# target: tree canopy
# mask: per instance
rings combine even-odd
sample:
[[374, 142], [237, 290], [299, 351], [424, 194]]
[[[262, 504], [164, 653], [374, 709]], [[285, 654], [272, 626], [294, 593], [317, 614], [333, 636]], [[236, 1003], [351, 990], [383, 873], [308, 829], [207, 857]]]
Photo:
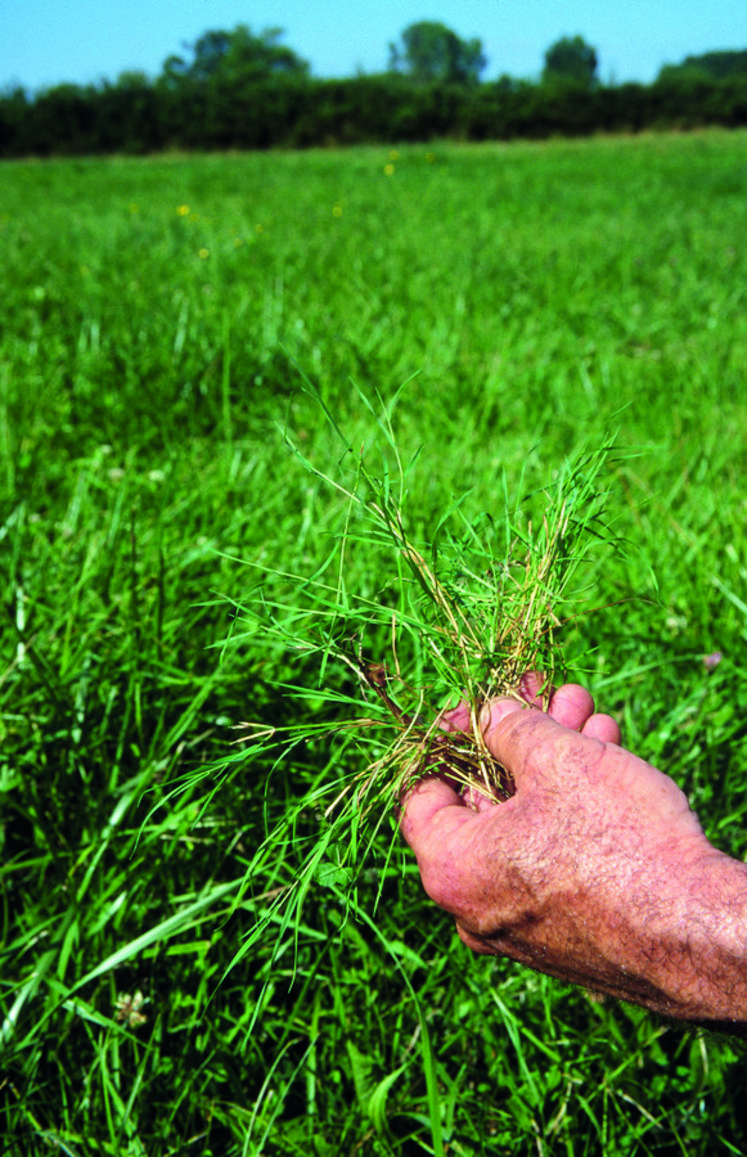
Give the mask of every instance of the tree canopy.
[[545, 53], [545, 64], [543, 72], [544, 83], [571, 82], [584, 87], [592, 87], [596, 80], [597, 67], [598, 63], [596, 51], [580, 35], [572, 37], [563, 37], [551, 45]]
[[461, 140], [502, 140], [663, 128], [685, 129], [717, 124], [732, 128], [747, 125], [747, 50], [707, 53], [664, 68], [654, 84], [602, 84], [596, 79], [597, 53], [581, 36], [560, 39], [547, 49], [541, 83], [506, 75], [486, 82], [480, 78], [486, 63], [480, 39], [464, 40], [443, 24], [427, 21], [411, 24], [391, 47], [390, 69], [383, 73], [332, 79], [311, 78], [308, 63], [282, 42], [282, 31], [273, 27], [256, 34], [244, 23], [229, 31], [213, 28], [166, 60], [156, 80], [137, 70], [123, 71], [115, 80], [85, 85], [59, 84], [30, 95], [19, 84], [0, 89], [0, 157], [156, 152], [163, 149], [253, 149], [390, 142], [423, 142], [455, 137]]
[[487, 63], [480, 38], [464, 40], [441, 22], [423, 21], [411, 24], [402, 32], [399, 43], [390, 43], [389, 70], [406, 75], [418, 83], [448, 83], [465, 86], [477, 84]]
[[216, 80], [231, 82], [259, 81], [277, 77], [287, 78], [308, 76], [310, 66], [290, 48], [279, 43], [284, 33], [280, 28], [267, 28], [257, 35], [245, 24], [239, 24], [232, 31], [214, 30], [207, 31], [192, 45], [185, 46], [192, 60], [174, 54], [164, 62], [161, 80], [173, 88], [186, 81], [203, 85]]
[[675, 79], [679, 76], [685, 74], [692, 76], [698, 74], [717, 80], [721, 80], [733, 76], [747, 76], [747, 50], [741, 51], [713, 51], [698, 55], [687, 56], [679, 65], [664, 65], [660, 72], [659, 79]]

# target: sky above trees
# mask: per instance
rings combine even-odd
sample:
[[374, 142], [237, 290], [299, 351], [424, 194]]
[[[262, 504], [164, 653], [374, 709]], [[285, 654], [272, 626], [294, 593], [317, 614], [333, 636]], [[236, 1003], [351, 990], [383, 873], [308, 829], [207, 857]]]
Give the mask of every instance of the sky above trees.
[[662, 65], [714, 49], [747, 48], [747, 2], [740, 0], [630, 0], [624, 5], [588, 0], [428, 0], [369, 0], [363, 5], [344, 0], [325, 0], [324, 4], [309, 4], [307, 0], [121, 0], [65, 0], [25, 0], [21, 3], [7, 1], [0, 5], [0, 85], [18, 83], [32, 90], [64, 81], [87, 83], [105, 78], [114, 81], [123, 70], [142, 70], [155, 77], [166, 59], [210, 29], [229, 28], [244, 22], [256, 32], [271, 26], [285, 29], [284, 43], [311, 64], [313, 75], [326, 77], [354, 75], [356, 71], [383, 72], [390, 60], [389, 47], [409, 24], [426, 19], [445, 23], [464, 39], [480, 38], [488, 62], [482, 78], [488, 80], [505, 73], [518, 77], [539, 78], [548, 46], [561, 37], [579, 34], [597, 50], [600, 80], [653, 80]]

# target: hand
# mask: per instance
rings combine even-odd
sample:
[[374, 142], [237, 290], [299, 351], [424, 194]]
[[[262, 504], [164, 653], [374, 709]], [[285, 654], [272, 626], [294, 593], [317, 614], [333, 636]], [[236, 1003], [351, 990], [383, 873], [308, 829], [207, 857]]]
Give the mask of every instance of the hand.
[[[402, 832], [418, 858], [424, 887], [433, 900], [456, 917], [460, 938], [475, 951], [506, 955], [549, 974], [685, 1019], [747, 1020], [747, 869], [710, 846], [684, 795], [672, 780], [619, 745], [620, 731], [612, 718], [594, 713], [593, 698], [581, 687], [567, 684], [552, 695], [549, 714], [511, 700], [496, 700], [484, 711], [481, 724], [488, 749], [513, 775], [517, 793], [505, 803], [493, 804], [471, 792], [470, 807], [446, 777], [430, 776], [411, 789], [403, 803]], [[447, 730], [467, 727], [467, 709], [459, 708], [444, 717]], [[526, 696], [532, 701], [538, 681], [530, 678]]]

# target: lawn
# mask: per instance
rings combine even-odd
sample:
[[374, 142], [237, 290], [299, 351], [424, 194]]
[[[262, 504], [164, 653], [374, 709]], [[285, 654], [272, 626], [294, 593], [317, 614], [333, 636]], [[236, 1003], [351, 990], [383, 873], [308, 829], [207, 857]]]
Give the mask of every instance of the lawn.
[[[353, 600], [389, 591], [397, 556], [356, 531], [340, 483], [362, 459], [379, 479], [398, 474], [386, 421], [407, 471], [405, 520], [415, 542], [431, 544], [445, 512], [490, 519], [553, 483], [566, 458], [616, 439], [603, 476], [609, 541], [598, 544], [563, 615], [567, 671], [620, 719], [626, 743], [682, 784], [715, 845], [742, 859], [747, 853], [745, 444], [747, 437], [747, 133], [714, 132], [577, 142], [9, 163], [0, 167], [0, 253], [5, 271], [0, 352], [0, 570], [4, 606], [0, 684], [0, 1126], [11, 1152], [85, 1155], [632, 1154], [747, 1153], [743, 1044], [684, 1031], [497, 959], [474, 958], [423, 894], [413, 860], [393, 837], [389, 808], [357, 881], [317, 871], [295, 907], [283, 902], [326, 830], [319, 790], [356, 771], [360, 752], [338, 727], [362, 696], [348, 669], [283, 641], [283, 622], [331, 566]], [[265, 728], [307, 727], [307, 740], [277, 748], [241, 743], [243, 721]]]

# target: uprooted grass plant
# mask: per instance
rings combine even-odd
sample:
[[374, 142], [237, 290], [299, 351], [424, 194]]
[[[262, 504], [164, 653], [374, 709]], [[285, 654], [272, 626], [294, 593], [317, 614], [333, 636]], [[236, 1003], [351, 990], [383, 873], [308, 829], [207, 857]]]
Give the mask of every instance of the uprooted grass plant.
[[[404, 462], [393, 429], [393, 408], [361, 398], [375, 418], [380, 444], [356, 453], [328, 410], [327, 416], [343, 447], [337, 476], [323, 474], [285, 434], [298, 464], [326, 482], [343, 500], [341, 523], [322, 564], [310, 575], [290, 574], [250, 563], [262, 576], [240, 600], [234, 641], [260, 640], [263, 649], [279, 650], [307, 674], [307, 682], [282, 683], [278, 689], [284, 701], [316, 702], [318, 721], [276, 724], [271, 721], [237, 723], [239, 752], [218, 767], [215, 785], [255, 764], [272, 767], [302, 759], [309, 747], [327, 747], [323, 771], [299, 797], [279, 827], [272, 828], [247, 873], [254, 890], [269, 855], [278, 855], [291, 831], [295, 852], [306, 847], [293, 879], [271, 893], [280, 907], [293, 897], [300, 906], [309, 880], [344, 887], [354, 883], [405, 789], [433, 771], [447, 774], [468, 799], [475, 790], [498, 804], [514, 793], [512, 777], [487, 750], [480, 725], [481, 708], [498, 695], [522, 698], [522, 680], [528, 671], [543, 673], [538, 702], [546, 708], [553, 679], [562, 672], [561, 630], [580, 611], [582, 594], [570, 589], [593, 550], [612, 539], [603, 519], [605, 496], [599, 480], [613, 448], [610, 440], [563, 463], [541, 491], [512, 498], [503, 482], [498, 510], [471, 514], [468, 494], [461, 495], [417, 538], [409, 529], [408, 518], [419, 454]], [[370, 560], [371, 573], [389, 576], [383, 587], [358, 591], [348, 578], [351, 558]], [[443, 711], [461, 702], [468, 707], [469, 725], [464, 731], [443, 729]], [[315, 813], [320, 823], [302, 838], [300, 817]], [[276, 918], [273, 904], [265, 918]]]

